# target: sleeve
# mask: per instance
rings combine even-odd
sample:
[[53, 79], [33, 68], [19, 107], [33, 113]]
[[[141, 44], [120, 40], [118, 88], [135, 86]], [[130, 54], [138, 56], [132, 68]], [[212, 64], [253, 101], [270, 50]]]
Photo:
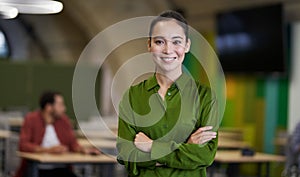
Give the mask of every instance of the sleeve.
[[20, 135], [19, 146], [20, 151], [27, 152], [34, 152], [37, 147], [39, 147], [39, 144], [33, 143], [31, 141], [31, 137], [32, 137], [34, 132], [33, 131], [33, 126], [30, 115], [27, 115], [25, 118], [23, 125], [21, 129]]
[[66, 115], [64, 118], [64, 121], [66, 125], [64, 128], [66, 130], [67, 140], [68, 138], [68, 143], [67, 145], [70, 150], [70, 151], [75, 152], [76, 152], [80, 151], [82, 147], [79, 145], [74, 132], [73, 127], [71, 124], [70, 120]]
[[133, 142], [136, 134], [137, 133], [136, 128], [132, 123], [133, 119], [133, 116], [131, 112], [131, 104], [130, 106], [126, 100], [126, 95], [129, 96], [129, 91], [128, 91], [124, 94], [123, 98], [120, 103], [119, 108], [119, 115], [118, 132], [117, 147], [118, 151], [118, 155], [117, 159], [120, 164], [124, 165], [127, 170], [129, 174], [129, 176], [136, 176], [140, 173], [139, 172], [138, 168], [141, 167], [145, 168], [154, 169], [157, 161], [151, 160], [151, 154], [149, 153], [144, 152], [136, 148]]
[[[152, 147], [151, 155], [151, 159], [157, 159], [157, 163], [163, 164], [171, 168], [183, 169], [188, 170], [193, 169], [210, 166], [214, 159], [217, 150], [218, 138], [216, 138], [203, 145], [194, 144], [186, 143], [176, 144], [178, 143], [172, 141], [170, 142], [160, 142], [154, 141]], [[206, 91], [205, 90], [204, 96], [204, 100], [200, 106], [198, 111], [199, 113], [199, 123], [197, 129], [204, 126], [211, 125], [214, 127], [214, 131], [217, 131], [218, 126], [219, 122], [214, 120], [209, 119], [217, 119], [217, 106], [216, 99], [211, 97], [211, 93]], [[167, 155], [163, 156], [164, 152], [172, 152]], [[200, 98], [202, 93], [201, 92]]]

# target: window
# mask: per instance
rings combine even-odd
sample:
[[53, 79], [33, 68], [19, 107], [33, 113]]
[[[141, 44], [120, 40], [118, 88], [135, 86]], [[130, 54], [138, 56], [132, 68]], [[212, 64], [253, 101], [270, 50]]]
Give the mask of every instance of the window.
[[10, 56], [9, 55], [10, 53], [8, 44], [7, 39], [5, 36], [5, 35], [1, 29], [0, 30], [0, 59], [6, 58]]

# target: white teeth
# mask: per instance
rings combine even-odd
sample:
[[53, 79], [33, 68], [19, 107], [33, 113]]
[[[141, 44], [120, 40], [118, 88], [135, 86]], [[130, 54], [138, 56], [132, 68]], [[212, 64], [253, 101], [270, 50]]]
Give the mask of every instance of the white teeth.
[[173, 57], [162, 57], [161, 59], [168, 61], [175, 60], [177, 58]]

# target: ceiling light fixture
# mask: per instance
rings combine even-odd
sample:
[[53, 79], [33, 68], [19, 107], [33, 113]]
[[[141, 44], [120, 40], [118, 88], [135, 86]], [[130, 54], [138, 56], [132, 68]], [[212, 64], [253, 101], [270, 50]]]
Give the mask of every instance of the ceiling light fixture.
[[6, 6], [0, 5], [0, 18], [5, 19], [10, 19], [14, 18], [18, 15], [18, 11], [17, 8], [9, 6]]
[[63, 5], [61, 2], [50, 0], [0, 0], [0, 6], [8, 6], [17, 8], [17, 9], [19, 13], [30, 14], [51, 14], [58, 13], [63, 10]]

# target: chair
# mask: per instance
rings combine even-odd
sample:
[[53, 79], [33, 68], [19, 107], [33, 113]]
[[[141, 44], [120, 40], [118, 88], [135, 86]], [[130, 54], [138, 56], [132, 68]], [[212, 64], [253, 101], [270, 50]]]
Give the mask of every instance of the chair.
[[284, 171], [283, 171], [281, 176], [284, 177], [300, 177], [299, 165], [298, 162], [299, 156], [299, 152], [295, 154], [294, 150], [293, 149], [293, 145], [291, 136], [289, 136], [288, 139], [288, 141], [285, 148], [286, 162]]
[[6, 153], [5, 153], [7, 146], [8, 141], [8, 137], [4, 135], [8, 132], [9, 132], [9, 127], [8, 120], [5, 116], [4, 114], [0, 113], [0, 129], [2, 136], [1, 134], [0, 141], [0, 151], [1, 161], [0, 166], [1, 172], [3, 175], [1, 176], [4, 176], [6, 169]]
[[18, 168], [19, 164], [20, 164], [21, 160], [18, 156], [17, 153], [19, 145], [19, 135], [16, 133], [11, 133], [11, 134], [8, 139], [7, 144], [6, 153], [5, 151], [6, 163], [5, 174], [9, 176], [11, 176], [15, 173]]
[[2, 176], [10, 176], [14, 173], [18, 166], [20, 162], [20, 160], [16, 153], [18, 149], [19, 139], [19, 135], [16, 133], [12, 133], [10, 130], [10, 126], [9, 119], [11, 115], [6, 113], [0, 113], [0, 130], [4, 131], [9, 132], [9, 136], [4, 138], [3, 136], [1, 143], [0, 149], [2, 162], [1, 165]]

